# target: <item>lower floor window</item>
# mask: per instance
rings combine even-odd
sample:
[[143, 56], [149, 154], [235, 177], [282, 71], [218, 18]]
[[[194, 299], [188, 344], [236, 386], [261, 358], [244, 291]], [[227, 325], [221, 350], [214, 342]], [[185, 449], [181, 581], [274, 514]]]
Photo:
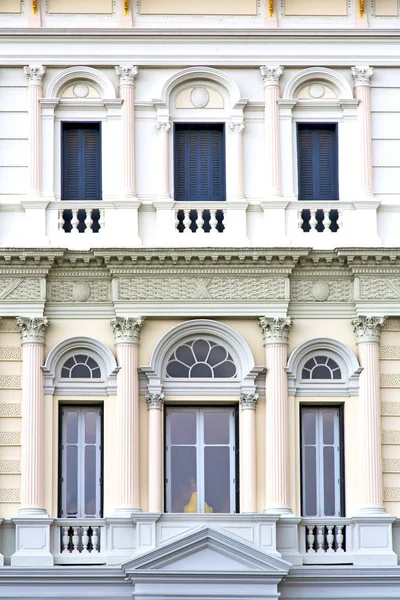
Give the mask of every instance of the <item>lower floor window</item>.
[[319, 517], [342, 516], [343, 508], [344, 485], [343, 476], [343, 458], [342, 411], [341, 407], [330, 407], [326, 406], [316, 407], [309, 407], [301, 408], [301, 457], [302, 479], [302, 514], [306, 517]]
[[171, 408], [166, 409], [166, 511], [176, 513], [226, 513], [235, 512], [236, 504], [236, 475], [235, 412], [233, 408]]
[[60, 516], [66, 518], [102, 517], [102, 508], [101, 480], [102, 474], [102, 408], [98, 406], [72, 406], [62, 406], [60, 410], [60, 499]]

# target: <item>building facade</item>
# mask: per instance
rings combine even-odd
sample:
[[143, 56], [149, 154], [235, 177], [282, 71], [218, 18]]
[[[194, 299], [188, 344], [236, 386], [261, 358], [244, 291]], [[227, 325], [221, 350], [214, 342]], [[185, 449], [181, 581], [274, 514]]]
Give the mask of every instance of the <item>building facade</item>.
[[399, 0], [202, 0], [0, 0], [0, 598], [76, 598], [156, 600], [288, 599], [392, 599], [400, 597], [400, 512], [400, 87]]

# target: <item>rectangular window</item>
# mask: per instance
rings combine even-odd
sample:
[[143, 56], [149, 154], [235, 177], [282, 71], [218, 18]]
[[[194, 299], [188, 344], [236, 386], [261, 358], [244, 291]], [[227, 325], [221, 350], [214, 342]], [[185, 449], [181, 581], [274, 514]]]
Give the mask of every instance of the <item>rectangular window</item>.
[[60, 410], [60, 438], [61, 442], [60, 453], [60, 517], [67, 518], [93, 518], [102, 516], [102, 408], [98, 406], [72, 406], [62, 406]]
[[63, 123], [62, 130], [62, 200], [100, 200], [102, 196], [101, 187], [101, 148], [100, 123]]
[[298, 124], [298, 185], [299, 191], [298, 196], [299, 200], [314, 200], [323, 201], [338, 200], [338, 159], [337, 128], [336, 124]]
[[302, 480], [302, 515], [306, 517], [319, 517], [342, 516], [343, 498], [344, 487], [343, 482], [343, 457], [342, 424], [342, 411], [340, 407], [301, 407], [301, 458]]
[[226, 200], [225, 177], [225, 149], [224, 128], [223, 124], [176, 124], [174, 138], [174, 166], [175, 188], [175, 201], [222, 201]]
[[235, 414], [234, 408], [166, 408], [166, 511], [176, 513], [235, 513], [236, 495]]

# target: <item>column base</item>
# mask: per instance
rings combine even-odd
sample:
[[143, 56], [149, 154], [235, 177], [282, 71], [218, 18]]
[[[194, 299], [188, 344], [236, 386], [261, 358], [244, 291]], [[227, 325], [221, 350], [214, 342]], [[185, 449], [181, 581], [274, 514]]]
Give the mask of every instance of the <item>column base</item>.
[[137, 537], [136, 526], [131, 517], [110, 517], [106, 519], [107, 525], [109, 526], [106, 565], [119, 565], [129, 560], [137, 551]]
[[11, 557], [11, 566], [53, 566], [54, 562], [53, 556], [50, 551], [50, 526], [54, 519], [46, 517], [42, 513], [42, 517], [38, 515], [27, 517], [18, 516], [12, 519], [16, 526], [16, 551]]
[[268, 514], [277, 515], [284, 517], [287, 516], [291, 516], [293, 515], [292, 510], [288, 507], [281, 507], [277, 506], [279, 507], [269, 507], [264, 509], [264, 514]]
[[299, 523], [301, 522], [301, 518], [290, 515], [282, 515], [276, 525], [277, 547], [278, 552], [280, 553], [283, 559], [289, 562], [293, 565], [302, 565], [303, 563], [302, 557], [299, 551], [300, 544], [299, 543]]
[[113, 517], [118, 518], [128, 519], [132, 517], [132, 515], [139, 514], [142, 512], [140, 508], [134, 507], [120, 507], [113, 510]]
[[382, 514], [380, 515], [371, 515], [365, 516], [358, 515], [352, 518], [353, 528], [353, 539], [354, 557], [353, 564], [356, 566], [384, 566], [397, 565], [397, 554], [393, 551], [392, 530], [392, 524], [396, 519], [387, 515]]

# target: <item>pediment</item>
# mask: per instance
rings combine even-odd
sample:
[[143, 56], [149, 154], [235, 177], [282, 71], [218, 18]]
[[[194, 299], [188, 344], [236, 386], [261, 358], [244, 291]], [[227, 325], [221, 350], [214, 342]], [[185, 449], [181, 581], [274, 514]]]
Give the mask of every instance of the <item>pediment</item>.
[[258, 572], [258, 574], [283, 576], [287, 573], [291, 565], [279, 558], [266, 554], [219, 531], [208, 527], [203, 527], [196, 531], [192, 531], [178, 540], [167, 543], [162, 546], [124, 564], [124, 571], [132, 575], [151, 571], [155, 573], [205, 573], [209, 574], [218, 573], [237, 573], [248, 574]]

